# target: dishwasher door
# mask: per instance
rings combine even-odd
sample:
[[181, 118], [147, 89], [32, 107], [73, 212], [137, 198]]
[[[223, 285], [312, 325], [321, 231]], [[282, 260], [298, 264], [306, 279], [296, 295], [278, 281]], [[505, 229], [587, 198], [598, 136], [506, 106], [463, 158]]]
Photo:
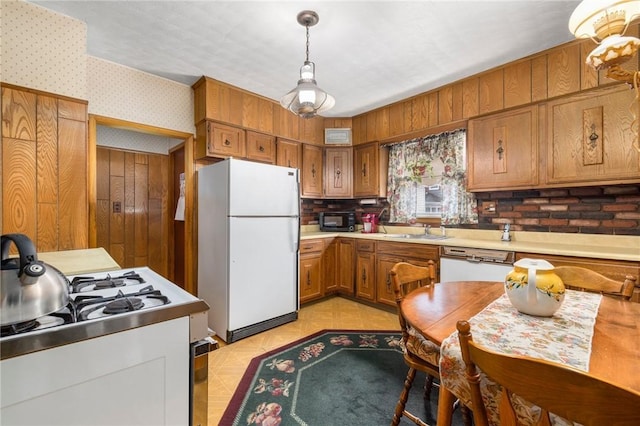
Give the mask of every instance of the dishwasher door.
[[468, 260], [465, 258], [451, 258], [443, 257], [440, 261], [440, 282], [457, 281], [483, 281], [504, 282], [506, 275], [513, 269], [513, 265], [509, 264], [484, 262], [475, 260]]

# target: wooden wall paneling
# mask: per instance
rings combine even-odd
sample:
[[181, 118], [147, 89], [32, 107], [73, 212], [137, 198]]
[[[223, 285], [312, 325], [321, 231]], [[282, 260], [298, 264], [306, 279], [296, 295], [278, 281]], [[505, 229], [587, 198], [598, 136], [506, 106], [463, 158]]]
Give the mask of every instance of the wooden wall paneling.
[[87, 107], [85, 103], [72, 101], [63, 99], [58, 99], [58, 114], [59, 118], [64, 118], [72, 120], [81, 121], [87, 121]]
[[429, 121], [428, 94], [424, 94], [417, 96], [412, 99], [412, 117], [411, 121], [412, 125], [412, 130], [417, 130], [425, 128], [429, 126]]
[[54, 97], [42, 96], [37, 96], [37, 114], [36, 171], [37, 227], [37, 241], [35, 241], [38, 251], [58, 251], [59, 232], [58, 227], [58, 130], [58, 114], [57, 101]]
[[33, 93], [2, 87], [2, 136], [15, 139], [19, 139], [32, 141], [36, 141], [36, 95]]
[[282, 108], [274, 108], [273, 121], [274, 133], [278, 136], [295, 140], [299, 140], [299, 124], [298, 117], [289, 111]]
[[[269, 133], [273, 133], [273, 112], [274, 108], [281, 108], [280, 105], [265, 99], [258, 98], [258, 130]], [[249, 97], [246, 93], [243, 97]]]
[[88, 247], [88, 202], [87, 195], [88, 180], [87, 175], [88, 171], [87, 156], [87, 122], [68, 119], [58, 118], [58, 135], [59, 197], [58, 201], [59, 215], [59, 250], [81, 249]]
[[376, 110], [376, 139], [383, 139], [389, 137], [389, 108], [387, 107]]
[[352, 139], [354, 145], [355, 145], [367, 142], [366, 127], [366, 114], [362, 114], [353, 118], [352, 124], [353, 128]]
[[439, 97], [438, 91], [429, 93], [428, 98], [428, 116], [427, 127], [432, 127], [438, 125], [438, 119]]
[[124, 245], [124, 260], [126, 267], [131, 267], [136, 266], [136, 260], [137, 228], [136, 217], [138, 213], [136, 209], [136, 153], [130, 152], [124, 152], [123, 175], [124, 178], [122, 191], [123, 203], [122, 230], [124, 231], [123, 241]]
[[37, 175], [37, 203], [53, 203], [57, 204], [58, 197], [58, 117], [57, 100], [52, 97], [42, 96], [38, 96], [37, 103], [37, 149], [36, 153]]
[[259, 127], [259, 115], [258, 96], [253, 96], [246, 95], [242, 97], [242, 126], [250, 129], [257, 130]]
[[504, 108], [508, 108], [521, 105], [527, 104], [531, 102], [532, 83], [531, 66], [531, 60], [525, 60], [509, 65], [504, 68]]
[[[109, 162], [109, 177], [110, 181], [109, 188], [109, 253], [118, 264], [123, 267], [127, 267], [125, 255], [125, 237], [126, 233], [125, 226], [125, 216], [128, 208], [125, 201], [125, 153], [121, 151], [111, 150]], [[120, 211], [116, 211], [115, 203], [120, 203]]]
[[[220, 95], [221, 83], [207, 79], [203, 81], [205, 94], [205, 114], [203, 118], [208, 118], [216, 120], [223, 120], [222, 109], [220, 99]], [[196, 121], [199, 122], [200, 120]]]
[[109, 244], [110, 216], [110, 166], [110, 152], [107, 148], [97, 147], [96, 150], [96, 209], [95, 213], [96, 217], [96, 234], [95, 247], [102, 247], [109, 252], [110, 248]]
[[135, 265], [140, 266], [148, 264], [148, 222], [149, 208], [148, 189], [149, 185], [148, 178], [148, 156], [144, 154], [135, 154], [135, 180], [134, 184], [135, 200], [135, 213], [134, 217], [135, 227], [135, 253]]
[[[21, 233], [27, 235], [35, 244], [37, 231], [36, 202], [36, 141], [27, 141], [3, 137], [2, 144], [2, 159], [3, 163], [2, 172], [2, 233]], [[6, 164], [13, 165], [21, 164], [19, 170], [14, 166], [7, 167]]]
[[219, 100], [221, 120], [227, 123], [238, 125], [242, 125], [243, 113], [243, 94], [241, 91], [226, 85], [221, 85], [218, 92], [219, 96]]
[[151, 155], [147, 156], [149, 161], [148, 168], [149, 175], [148, 179], [149, 185], [148, 191], [149, 197], [149, 212], [148, 251], [148, 264], [153, 270], [167, 277], [168, 271], [168, 255], [167, 251], [169, 243], [168, 235], [169, 225], [169, 214], [176, 210], [170, 207], [167, 184], [168, 186], [167, 176], [169, 176], [169, 164], [168, 157], [159, 155]]
[[597, 45], [591, 40], [584, 40], [580, 45], [580, 89], [584, 90], [596, 87], [599, 85], [599, 72], [585, 62], [588, 55]]
[[389, 106], [389, 135], [393, 136], [405, 133], [408, 131], [405, 127], [404, 113], [405, 111], [405, 102], [398, 102]]
[[548, 78], [547, 77], [547, 55], [541, 55], [531, 59], [531, 101], [536, 102], [545, 100], [548, 96], [547, 89]]
[[443, 124], [451, 122], [453, 119], [453, 87], [450, 85], [446, 86], [439, 90], [438, 95], [438, 124]]
[[501, 68], [484, 74], [479, 77], [479, 92], [479, 114], [484, 114], [500, 110], [504, 108], [504, 87], [503, 83], [504, 79], [504, 70]]
[[37, 251], [49, 252], [50, 251], [58, 251], [58, 246], [59, 235], [58, 228], [58, 208], [57, 204], [45, 203], [37, 203], [37, 240], [33, 241], [37, 248]]
[[581, 54], [581, 45], [577, 43], [551, 50], [548, 54], [548, 71], [547, 75], [548, 79], [548, 94], [550, 98], [576, 92], [580, 90], [580, 86], [581, 66], [580, 62]]
[[302, 141], [309, 143], [320, 145], [324, 144], [324, 127], [325, 119], [319, 116], [308, 119], [300, 119], [299, 138]]
[[462, 109], [463, 109], [462, 113], [464, 119], [475, 116], [479, 114], [479, 78], [475, 77], [476, 78], [470, 78], [463, 80], [462, 85], [462, 98]]
[[452, 86], [452, 121], [458, 121], [463, 119], [463, 86], [462, 82], [458, 82]]

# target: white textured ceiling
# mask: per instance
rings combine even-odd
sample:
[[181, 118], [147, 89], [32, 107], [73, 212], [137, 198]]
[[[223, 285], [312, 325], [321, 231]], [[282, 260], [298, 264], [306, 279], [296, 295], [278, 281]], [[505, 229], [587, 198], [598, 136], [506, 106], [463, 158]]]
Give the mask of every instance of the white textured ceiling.
[[579, 2], [566, 0], [440, 1], [170, 1], [164, 0], [148, 1], [31, 0], [31, 2], [86, 22], [88, 29], [87, 54], [191, 85], [203, 74], [275, 100], [295, 87], [305, 55], [305, 28], [296, 22], [297, 13], [306, 9], [315, 10], [320, 16], [319, 24], [310, 28], [310, 59], [316, 63], [316, 79], [319, 86], [335, 97], [337, 106], [322, 115], [329, 117], [349, 117], [432, 89], [525, 56], [533, 54], [574, 39], [567, 26], [570, 15]]

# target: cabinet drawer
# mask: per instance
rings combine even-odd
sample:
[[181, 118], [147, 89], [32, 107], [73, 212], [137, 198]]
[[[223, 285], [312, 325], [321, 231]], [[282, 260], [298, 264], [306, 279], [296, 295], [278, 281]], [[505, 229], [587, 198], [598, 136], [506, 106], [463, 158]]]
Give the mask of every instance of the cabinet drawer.
[[314, 240], [302, 240], [300, 244], [300, 254], [315, 252], [321, 252], [323, 248], [323, 239], [316, 239]]
[[207, 142], [207, 155], [220, 155], [238, 157], [245, 157], [245, 135], [244, 130], [215, 123], [208, 123], [208, 130], [209, 138]]
[[374, 252], [375, 250], [375, 241], [359, 240], [356, 243], [356, 247], [358, 252]]
[[378, 242], [377, 247], [377, 253], [381, 253], [399, 256], [405, 258], [425, 259], [426, 260], [430, 259], [435, 260], [439, 259], [439, 253], [438, 246], [434, 246], [419, 244], [388, 242]]

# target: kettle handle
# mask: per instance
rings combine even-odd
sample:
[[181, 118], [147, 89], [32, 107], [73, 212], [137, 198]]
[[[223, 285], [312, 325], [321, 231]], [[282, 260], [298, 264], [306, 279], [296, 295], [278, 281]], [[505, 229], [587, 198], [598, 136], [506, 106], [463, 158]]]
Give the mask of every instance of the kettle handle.
[[37, 262], [37, 257], [35, 247], [30, 239], [25, 234], [6, 234], [1, 236], [0, 248], [2, 257], [2, 262], [4, 267], [5, 260], [9, 260], [9, 250], [12, 242], [15, 244], [18, 250], [20, 263], [18, 275], [21, 275], [30, 264]]

